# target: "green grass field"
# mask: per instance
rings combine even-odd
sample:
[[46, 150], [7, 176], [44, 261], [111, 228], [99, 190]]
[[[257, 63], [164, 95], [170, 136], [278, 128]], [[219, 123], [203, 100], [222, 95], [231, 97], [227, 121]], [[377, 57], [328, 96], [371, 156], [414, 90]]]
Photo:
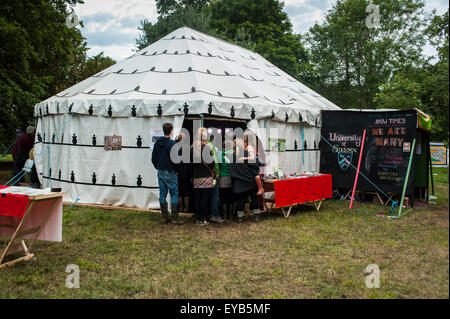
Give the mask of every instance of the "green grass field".
[[0, 162], [12, 162], [13, 160], [13, 158], [11, 154], [6, 154], [4, 157], [0, 158]]
[[[388, 214], [388, 208], [369, 204], [359, 206], [360, 210], [348, 211], [348, 201], [325, 201], [319, 213], [311, 206], [301, 206], [287, 219], [277, 214], [267, 215], [259, 224], [248, 220], [241, 224], [209, 225], [201, 229], [188, 218], [184, 226], [162, 225], [159, 214], [124, 211], [106, 211], [89, 208], [64, 208], [63, 243], [40, 242], [34, 250], [38, 260], [20, 263], [0, 271], [0, 298], [449, 298], [449, 217], [447, 169], [435, 169], [436, 194], [438, 198], [429, 208], [412, 210], [397, 220], [364, 214], [365, 208], [373, 213]], [[377, 264], [380, 269], [380, 289], [370, 289], [365, 286], [365, 269], [368, 264]], [[65, 270], [70, 263], [80, 266], [80, 289], [68, 289], [65, 284], [67, 274]], [[4, 173], [0, 177], [1, 183], [10, 178]], [[0, 247], [6, 243], [0, 238]]]

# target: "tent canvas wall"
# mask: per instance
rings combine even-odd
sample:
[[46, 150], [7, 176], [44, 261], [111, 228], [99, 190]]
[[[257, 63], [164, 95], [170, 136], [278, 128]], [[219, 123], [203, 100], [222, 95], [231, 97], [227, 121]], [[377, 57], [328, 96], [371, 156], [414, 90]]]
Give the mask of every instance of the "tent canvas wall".
[[[272, 137], [286, 139], [286, 152], [280, 153], [280, 164], [286, 173], [319, 170], [319, 128], [321, 121], [320, 110], [335, 110], [339, 108], [275, 66], [256, 53], [189, 28], [183, 27], [127, 58], [35, 106], [35, 115], [38, 119], [35, 154], [43, 154], [37, 159], [36, 165], [43, 187], [61, 187], [67, 194], [64, 200], [106, 205], [136, 207], [145, 209], [158, 208], [158, 188], [156, 172], [151, 163], [150, 129], [161, 129], [163, 122], [174, 123], [175, 135], [181, 129], [185, 117], [196, 115], [245, 120], [249, 128], [260, 136], [264, 135], [264, 129], [277, 128], [280, 135]], [[122, 150], [104, 150], [104, 137], [114, 135], [122, 138]], [[264, 149], [267, 150], [267, 138], [261, 138]]]

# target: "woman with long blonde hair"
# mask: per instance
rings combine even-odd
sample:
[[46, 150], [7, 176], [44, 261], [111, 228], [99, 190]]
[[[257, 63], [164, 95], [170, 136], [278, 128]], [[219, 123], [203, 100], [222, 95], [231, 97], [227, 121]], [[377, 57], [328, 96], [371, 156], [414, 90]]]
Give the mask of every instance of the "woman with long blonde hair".
[[[248, 139], [246, 147], [245, 139], [239, 138], [235, 138], [235, 152], [233, 158], [233, 162], [230, 167], [231, 169], [231, 175], [233, 179], [233, 191], [237, 199], [237, 209], [238, 221], [242, 223], [244, 216], [244, 206], [250, 197], [250, 208], [255, 221], [259, 221], [260, 207], [260, 203], [258, 193], [258, 185], [256, 176], [259, 177], [259, 164], [256, 157], [256, 154], [249, 154]], [[249, 152], [253, 152], [251, 148]]]
[[206, 217], [208, 215], [210, 199], [212, 194], [212, 190], [216, 183], [217, 183], [214, 168], [215, 162], [214, 162], [211, 149], [207, 142], [207, 132], [206, 128], [202, 127], [198, 129], [197, 134], [194, 138], [194, 142], [191, 151], [191, 166], [193, 181], [193, 186], [194, 188], [196, 223], [201, 226], [208, 224]]

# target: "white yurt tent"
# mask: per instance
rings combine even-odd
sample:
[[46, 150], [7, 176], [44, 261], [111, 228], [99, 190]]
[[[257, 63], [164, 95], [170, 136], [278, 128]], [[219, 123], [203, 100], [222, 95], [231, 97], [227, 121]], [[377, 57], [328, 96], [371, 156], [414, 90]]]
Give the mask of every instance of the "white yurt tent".
[[[275, 66], [256, 53], [189, 28], [183, 27], [127, 58], [35, 106], [35, 115], [38, 119], [35, 154], [42, 154], [35, 162], [43, 187], [60, 187], [67, 193], [65, 200], [79, 203], [134, 207], [146, 209], [158, 208], [158, 184], [155, 170], [151, 163], [150, 130], [161, 129], [164, 122], [173, 122], [175, 135], [181, 128], [185, 118], [195, 115], [241, 120], [260, 137], [262, 146], [266, 150], [268, 146], [267, 136], [262, 137], [262, 129], [278, 129], [278, 136], [269, 137], [286, 139], [285, 152], [278, 153], [279, 163], [285, 174], [319, 170], [320, 110], [335, 110], [339, 108]], [[121, 150], [106, 150], [104, 144], [106, 136], [121, 137]]]

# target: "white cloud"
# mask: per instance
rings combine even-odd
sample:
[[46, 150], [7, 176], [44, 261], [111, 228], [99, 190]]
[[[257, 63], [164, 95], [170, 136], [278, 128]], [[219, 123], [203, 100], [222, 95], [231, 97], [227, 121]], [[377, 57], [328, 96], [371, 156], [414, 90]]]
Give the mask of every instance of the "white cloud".
[[[105, 56], [109, 56], [113, 58], [117, 61], [123, 60], [124, 59], [134, 54], [133, 50], [135, 50], [134, 46], [134, 42], [130, 42], [132, 43], [128, 43], [121, 45], [106, 45], [100, 46], [96, 45], [90, 46], [89, 55], [92, 56], [96, 55], [103, 51]], [[113, 54], [110, 53], [113, 52]]]
[[303, 33], [309, 30], [316, 22], [320, 23], [324, 21], [326, 13], [332, 6], [335, 0], [290, 0], [284, 1], [285, 3], [284, 11], [288, 14], [293, 26], [293, 31], [297, 33]]
[[105, 56], [109, 56], [118, 61], [131, 55], [135, 46], [135, 41], [138, 37], [140, 33], [138, 29], [141, 20], [146, 19], [154, 23], [157, 18], [157, 14], [155, 1], [151, 0], [127, 0], [85, 0], [85, 4], [79, 4], [73, 9], [79, 18], [84, 24], [84, 28], [81, 29], [82, 35], [86, 37], [89, 49], [88, 55], [93, 56], [104, 50]]
[[281, 1], [284, 2], [286, 8], [287, 5], [288, 6], [302, 6], [306, 2], [309, 0], [285, 0]]
[[319, 9], [314, 9], [304, 14], [297, 15], [291, 18], [291, 21], [293, 25], [293, 29], [295, 33], [303, 33], [309, 30], [309, 28], [313, 26], [316, 23], [320, 23], [324, 21], [325, 19], [325, 12]]
[[448, 10], [449, 6], [449, 2], [446, 0], [426, 0], [425, 3], [425, 9], [430, 12], [434, 9], [436, 9], [436, 13], [438, 14], [442, 14], [446, 12]]
[[85, 0], [85, 4], [78, 4], [76, 8], [76, 12], [80, 15], [80, 17], [92, 15], [98, 13], [108, 13], [114, 15], [115, 17], [122, 18], [137, 16], [146, 16], [150, 19], [156, 20], [157, 14], [156, 9], [156, 5], [155, 1], [151, 0]]

